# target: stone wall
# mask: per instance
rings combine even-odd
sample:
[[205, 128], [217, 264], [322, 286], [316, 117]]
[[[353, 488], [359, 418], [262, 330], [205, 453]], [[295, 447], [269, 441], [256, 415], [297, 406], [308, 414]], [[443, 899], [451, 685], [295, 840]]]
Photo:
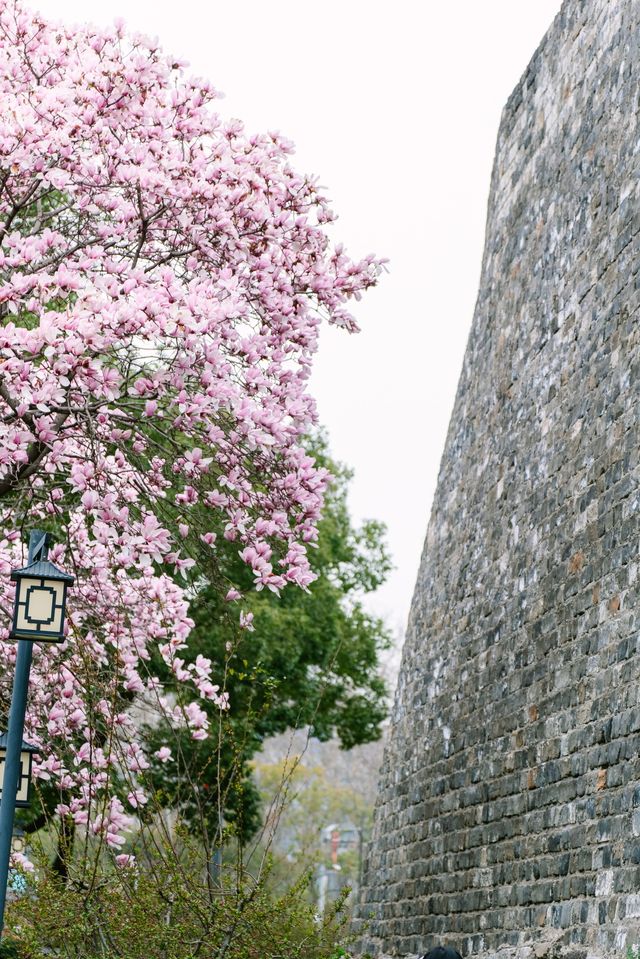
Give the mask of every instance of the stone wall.
[[639, 558], [640, 522], [640, 124], [640, 0], [567, 0], [505, 108], [498, 136], [480, 291], [445, 450], [409, 622], [389, 744], [386, 751], [360, 916], [370, 917], [361, 946], [377, 956], [412, 956], [445, 940], [468, 954], [556, 954], [623, 955], [627, 945], [640, 941], [640, 598]]

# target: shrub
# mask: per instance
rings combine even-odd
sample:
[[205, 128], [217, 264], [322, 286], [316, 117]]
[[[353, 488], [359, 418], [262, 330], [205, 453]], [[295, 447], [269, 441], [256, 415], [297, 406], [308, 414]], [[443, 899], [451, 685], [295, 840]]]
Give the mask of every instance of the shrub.
[[234, 870], [215, 882], [196, 847], [175, 855], [175, 850], [156, 850], [144, 865], [140, 856], [136, 867], [103, 869], [88, 883], [65, 882], [51, 870], [30, 881], [31, 894], [10, 905], [3, 959], [40, 959], [44, 955], [69, 959], [217, 959], [339, 959], [348, 955], [346, 898], [349, 891], [320, 918], [314, 915], [307, 893], [311, 877], [307, 874], [281, 897], [273, 897], [267, 889], [268, 865], [257, 881]]

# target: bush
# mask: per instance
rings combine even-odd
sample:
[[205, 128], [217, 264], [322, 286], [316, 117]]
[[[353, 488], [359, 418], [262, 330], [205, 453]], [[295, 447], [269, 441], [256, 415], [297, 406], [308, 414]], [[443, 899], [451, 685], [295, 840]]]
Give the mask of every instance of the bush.
[[0, 941], [0, 959], [24, 959], [24, 955], [20, 951], [17, 945], [14, 941], [5, 939]]
[[69, 883], [49, 871], [30, 883], [32, 892], [10, 906], [7, 918], [7, 934], [11, 937], [0, 956], [9, 959], [40, 959], [44, 955], [74, 959], [230, 959], [339, 959], [348, 955], [346, 893], [321, 919], [315, 916], [307, 895], [311, 876], [306, 876], [280, 897], [274, 898], [267, 889], [268, 867], [257, 882], [247, 875], [224, 878], [214, 883], [197, 850], [176, 856], [157, 856], [134, 868], [102, 869], [100, 877], [85, 883]]

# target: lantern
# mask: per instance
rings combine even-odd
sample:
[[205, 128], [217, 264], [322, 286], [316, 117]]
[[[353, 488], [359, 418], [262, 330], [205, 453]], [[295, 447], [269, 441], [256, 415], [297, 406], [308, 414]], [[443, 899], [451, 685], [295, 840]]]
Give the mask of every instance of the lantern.
[[67, 588], [74, 583], [74, 577], [64, 572], [46, 559], [40, 559], [24, 567], [11, 572], [11, 580], [16, 582], [16, 589], [13, 624], [10, 637], [42, 642], [62, 642], [64, 638], [64, 625]]
[[[25, 808], [29, 806], [29, 789], [31, 781], [33, 754], [37, 753], [38, 749], [22, 740], [20, 756], [20, 773], [18, 781], [15, 803], [16, 807]], [[7, 748], [7, 732], [0, 734], [0, 802], [2, 798], [4, 782], [5, 763]]]

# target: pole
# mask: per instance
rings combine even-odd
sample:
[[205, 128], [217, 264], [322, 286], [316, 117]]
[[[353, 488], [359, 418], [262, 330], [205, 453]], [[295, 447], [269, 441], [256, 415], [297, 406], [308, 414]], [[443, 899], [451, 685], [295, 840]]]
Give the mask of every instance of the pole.
[[209, 873], [212, 883], [217, 885], [221, 883], [222, 867], [222, 847], [224, 831], [224, 819], [220, 811], [218, 811], [218, 829], [215, 838], [217, 844], [209, 863]]
[[[21, 754], [30, 670], [32, 658], [33, 642], [28, 640], [19, 640], [18, 645], [8, 726], [6, 754], [2, 797], [0, 801], [0, 937], [4, 928], [4, 917], [15, 812], [15, 802], [21, 769]], [[37, 530], [30, 533], [28, 564], [38, 559], [46, 559], [47, 549], [46, 535], [41, 531]]]

